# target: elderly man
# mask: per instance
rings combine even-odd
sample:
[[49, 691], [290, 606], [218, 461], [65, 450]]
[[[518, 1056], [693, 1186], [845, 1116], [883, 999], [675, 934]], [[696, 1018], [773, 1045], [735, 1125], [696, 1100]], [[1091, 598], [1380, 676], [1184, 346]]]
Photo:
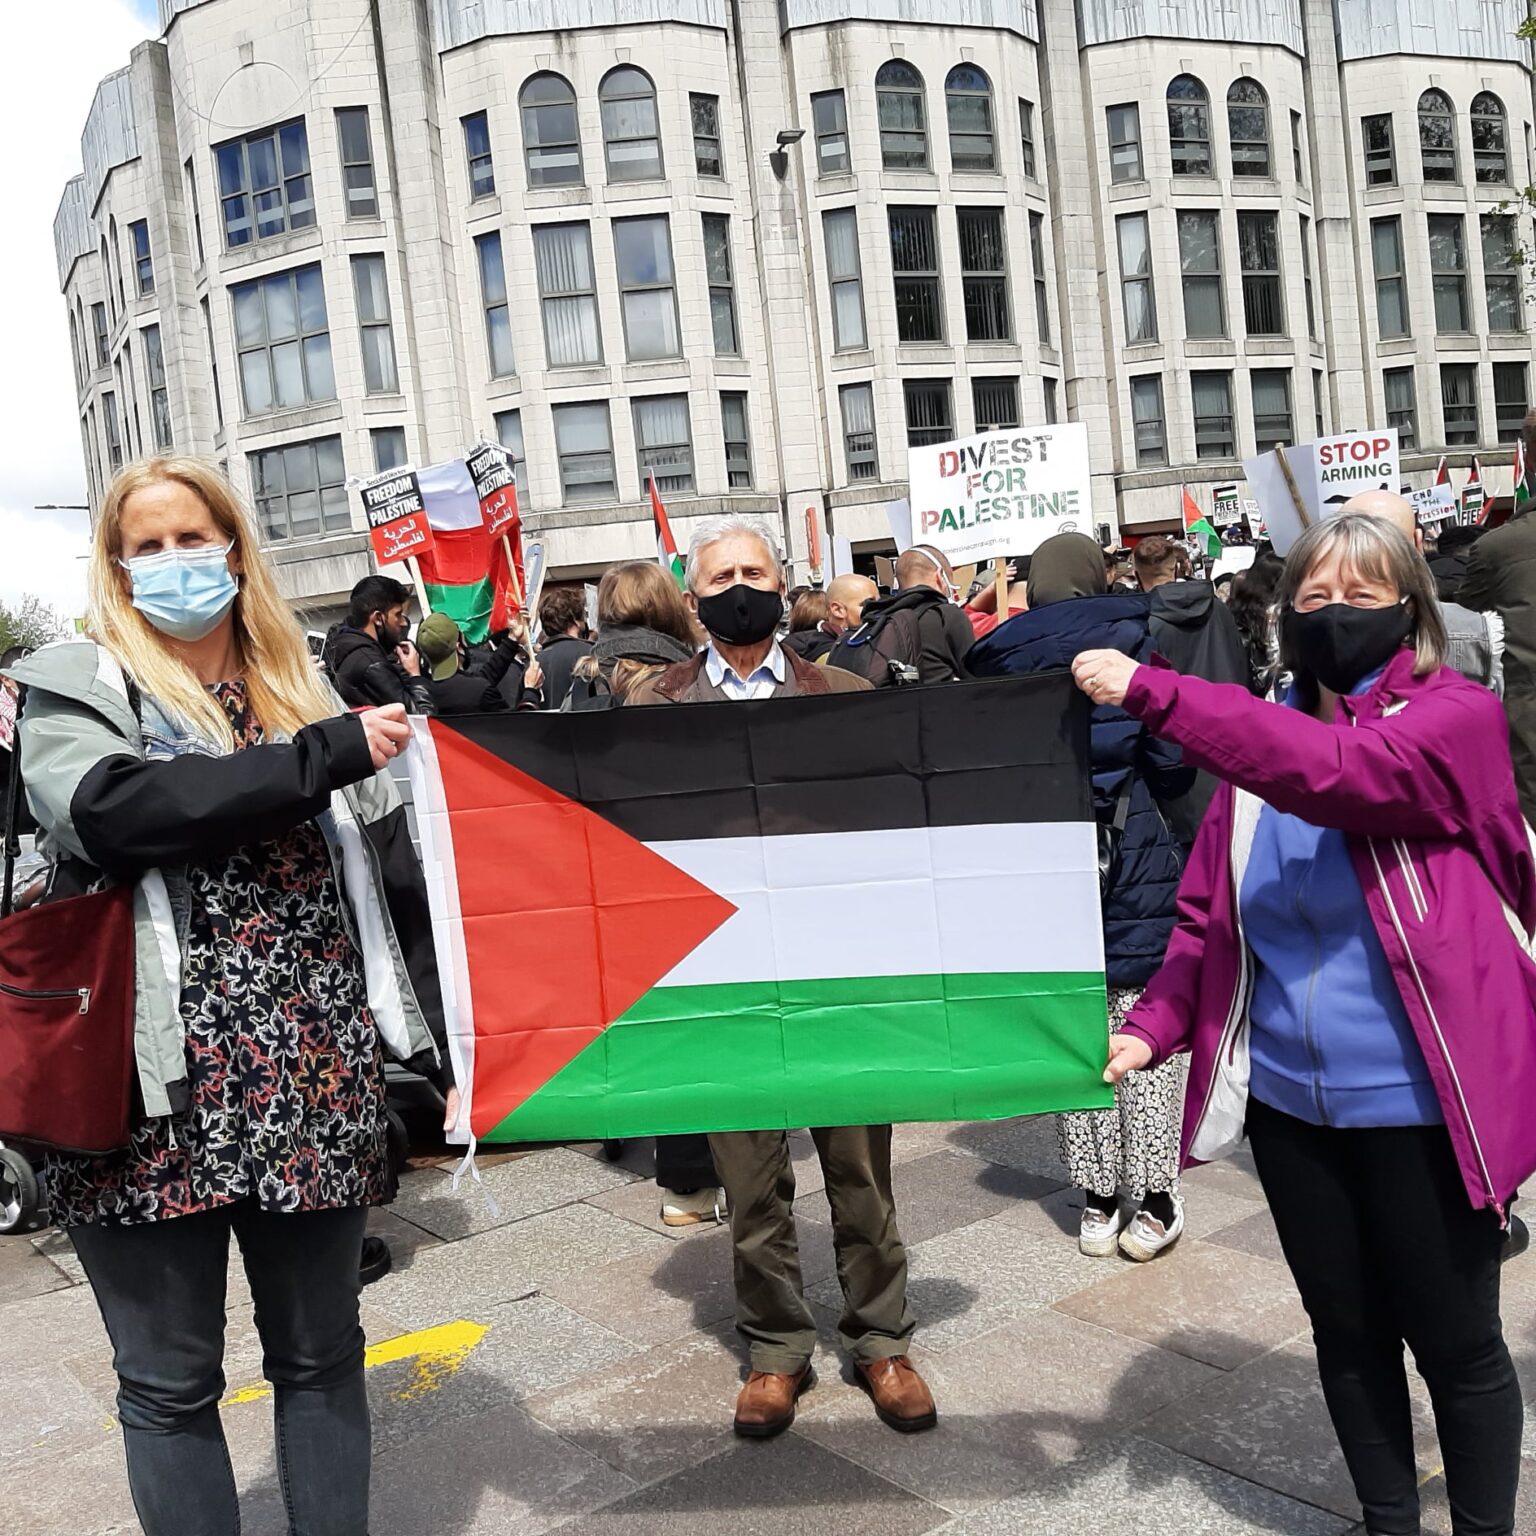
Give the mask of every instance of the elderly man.
[[[1441, 603], [1449, 644], [1446, 657], [1448, 665], [1503, 697], [1503, 670], [1504, 628], [1499, 616], [1480, 613], [1456, 603]], [[1341, 511], [1382, 518], [1397, 527], [1423, 555], [1424, 537], [1411, 504], [1402, 496], [1391, 491], [1375, 490], [1358, 494], [1345, 503]]]
[[[798, 1397], [809, 1385], [817, 1327], [804, 1295], [792, 1203], [795, 1187], [786, 1133], [774, 1130], [711, 1134], [711, 1150], [729, 1200], [735, 1256], [737, 1327], [750, 1344], [751, 1371], [736, 1403], [735, 1430], [748, 1438], [768, 1438], [790, 1427]], [[915, 1323], [907, 1304], [907, 1262], [895, 1221], [889, 1126], [815, 1128], [811, 1133], [823, 1168], [845, 1303], [839, 1333], [882, 1422], [904, 1432], [927, 1429], [936, 1422], [935, 1402], [907, 1355]], [[810, 664], [781, 647], [774, 635], [784, 607], [783, 565], [771, 529], [757, 517], [724, 516], [701, 523], [691, 542], [686, 565], [687, 603], [711, 638], [707, 650], [639, 686], [630, 704], [771, 699], [866, 690], [869, 683], [833, 667]]]

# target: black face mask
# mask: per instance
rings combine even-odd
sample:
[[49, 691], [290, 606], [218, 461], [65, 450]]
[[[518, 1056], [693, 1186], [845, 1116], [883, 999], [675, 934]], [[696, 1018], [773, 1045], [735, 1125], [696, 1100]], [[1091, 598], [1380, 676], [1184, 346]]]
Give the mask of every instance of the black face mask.
[[1413, 620], [1406, 601], [1388, 607], [1371, 609], [1335, 603], [1306, 613], [1287, 608], [1282, 621], [1285, 643], [1300, 669], [1337, 695], [1346, 695], [1366, 677], [1387, 663], [1412, 632]]
[[783, 613], [783, 600], [778, 590], [766, 591], [739, 583], [726, 591], [699, 598], [697, 604], [698, 618], [711, 635], [729, 645], [751, 645], [768, 638], [774, 631]]

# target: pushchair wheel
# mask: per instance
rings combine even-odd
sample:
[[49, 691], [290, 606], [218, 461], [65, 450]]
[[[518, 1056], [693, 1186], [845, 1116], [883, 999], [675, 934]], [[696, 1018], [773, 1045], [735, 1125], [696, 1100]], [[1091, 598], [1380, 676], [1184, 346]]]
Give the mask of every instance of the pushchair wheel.
[[29, 1231], [38, 1224], [40, 1193], [37, 1177], [29, 1162], [20, 1154], [8, 1148], [0, 1147], [0, 1235]]
[[615, 1162], [622, 1157], [625, 1143], [623, 1139], [609, 1139], [602, 1142], [602, 1154], [606, 1161]]

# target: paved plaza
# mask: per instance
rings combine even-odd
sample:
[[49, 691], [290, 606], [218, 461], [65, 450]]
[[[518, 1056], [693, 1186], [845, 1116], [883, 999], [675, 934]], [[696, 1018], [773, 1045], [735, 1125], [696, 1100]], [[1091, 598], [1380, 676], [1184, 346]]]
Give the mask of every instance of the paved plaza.
[[[941, 1420], [933, 1433], [903, 1438], [882, 1427], [836, 1353], [837, 1287], [828, 1215], [810, 1139], [797, 1136], [798, 1210], [807, 1283], [823, 1323], [816, 1382], [789, 1434], [763, 1445], [734, 1439], [729, 1414], [744, 1366], [732, 1327], [729, 1236], [714, 1226], [674, 1235], [660, 1226], [646, 1143], [610, 1164], [596, 1145], [544, 1148], [487, 1158], [483, 1185], [453, 1192], [444, 1166], [419, 1166], [375, 1226], [394, 1248], [394, 1273], [364, 1293], [376, 1445], [372, 1536], [531, 1536], [556, 1529], [571, 1536], [795, 1536], [799, 1533], [1093, 1536], [1340, 1536], [1353, 1530], [1354, 1501], [1322, 1407], [1305, 1321], [1247, 1160], [1196, 1171], [1186, 1182], [1189, 1233], [1175, 1251], [1149, 1267], [1081, 1257], [1076, 1248], [1077, 1199], [1064, 1187], [1050, 1120], [897, 1128], [897, 1198], [920, 1327], [913, 1356], [935, 1389]], [[54, 1233], [0, 1238], [0, 1530], [7, 1536], [111, 1536], [138, 1531], [125, 1485], [106, 1335], [68, 1246]], [[225, 1422], [246, 1505], [245, 1536], [276, 1536], [283, 1528], [271, 1449], [271, 1412], [244, 1286], [232, 1277]], [[1536, 1256], [1506, 1267], [1504, 1319], [1529, 1400], [1536, 1394]], [[1520, 1530], [1536, 1532], [1536, 1424], [1528, 1424]], [[1438, 1478], [1428, 1477], [1426, 1534], [1450, 1531]], [[1431, 1419], [1420, 1393], [1421, 1462], [1427, 1475], [1437, 1468]]]

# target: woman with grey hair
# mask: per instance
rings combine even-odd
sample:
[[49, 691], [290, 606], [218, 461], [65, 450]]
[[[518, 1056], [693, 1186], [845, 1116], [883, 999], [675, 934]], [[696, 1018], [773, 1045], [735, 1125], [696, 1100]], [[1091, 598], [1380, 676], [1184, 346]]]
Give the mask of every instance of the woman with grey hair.
[[1427, 568], [1400, 531], [1375, 518], [1348, 515], [1309, 528], [1289, 554], [1279, 590], [1283, 660], [1296, 679], [1284, 706], [1098, 650], [1075, 659], [1077, 683], [1096, 703], [1115, 702], [1224, 781], [1203, 826], [1179, 892], [1180, 919], [1161, 970], [1110, 1045], [1109, 1081], [1187, 1050], [1192, 1058], [1182, 1146], [1185, 1162], [1209, 1161], [1233, 1151], [1245, 1135], [1314, 1334], [1319, 1377], [1370, 1533], [1405, 1536], [1421, 1529], [1405, 1342], [1433, 1400], [1453, 1524], [1457, 1536], [1513, 1536], [1523, 1409], [1498, 1310], [1501, 1234], [1512, 1195], [1536, 1164], [1536, 969], [1528, 949], [1536, 919], [1536, 868], [1516, 796], [1503, 711], [1496, 697], [1443, 664], [1447, 640]]

